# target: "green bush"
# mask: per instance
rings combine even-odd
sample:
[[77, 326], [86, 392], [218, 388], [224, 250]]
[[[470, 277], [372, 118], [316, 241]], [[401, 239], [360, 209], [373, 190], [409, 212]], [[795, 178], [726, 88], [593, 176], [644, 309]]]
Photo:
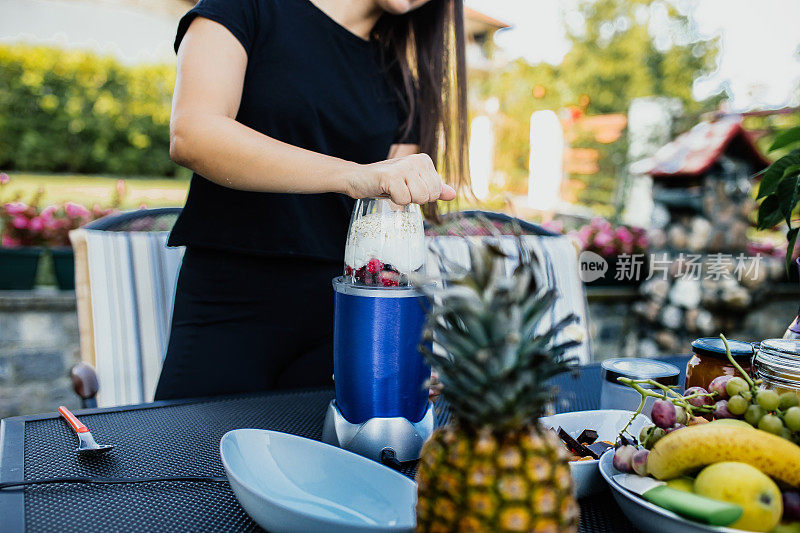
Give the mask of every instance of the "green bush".
[[18, 45], [0, 45], [0, 169], [34, 171], [174, 176], [178, 167], [169, 160], [169, 124], [171, 96], [175, 79], [174, 67], [163, 65], [125, 66], [111, 58], [98, 56], [93, 53], [40, 46]]

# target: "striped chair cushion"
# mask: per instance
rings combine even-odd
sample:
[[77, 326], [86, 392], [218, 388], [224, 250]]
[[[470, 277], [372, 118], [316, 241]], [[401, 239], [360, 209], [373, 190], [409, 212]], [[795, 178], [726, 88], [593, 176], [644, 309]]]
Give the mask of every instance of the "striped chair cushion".
[[[549, 315], [542, 322], [538, 328], [542, 331], [571, 313], [577, 315], [577, 324], [588, 333], [588, 312], [584, 286], [579, 276], [578, 254], [572, 240], [565, 236], [550, 236], [522, 235], [524, 245], [545, 260], [544, 270], [546, 286], [556, 289], [560, 295]], [[469, 268], [470, 262], [467, 244], [463, 238], [451, 236], [428, 237], [429, 253], [426, 264], [426, 274], [435, 278], [447, 267], [434, 250], [450, 261], [464, 268]], [[516, 236], [504, 235], [499, 237], [494, 237], [508, 257], [505, 261], [505, 274], [511, 274], [518, 264], [517, 255], [518, 244]], [[584, 334], [584, 343], [570, 350], [569, 354], [575, 356], [583, 364], [590, 362], [590, 344], [588, 335]], [[471, 240], [478, 240], [487, 237], [466, 237]]]
[[100, 406], [122, 405], [152, 401], [167, 345], [176, 280], [182, 256], [183, 248], [166, 248], [167, 232], [114, 232], [86, 230], [86, 238], [94, 343], [94, 358], [100, 387], [97, 400]]

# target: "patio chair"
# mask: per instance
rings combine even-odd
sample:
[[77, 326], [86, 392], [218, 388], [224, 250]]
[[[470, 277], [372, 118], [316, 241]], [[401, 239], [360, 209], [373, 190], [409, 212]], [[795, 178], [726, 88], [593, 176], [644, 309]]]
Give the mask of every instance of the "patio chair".
[[[78, 395], [91, 403], [96, 392], [98, 405], [109, 406], [152, 401], [168, 339], [175, 285], [183, 249], [166, 249], [167, 230], [180, 210], [144, 210], [105, 217], [71, 234], [76, 258], [76, 287], [81, 335], [81, 352], [83, 364], [75, 365], [72, 373]], [[506, 265], [508, 273], [516, 266], [516, 237], [512, 235], [516, 223], [522, 231], [524, 243], [545, 258], [545, 274], [548, 285], [557, 288], [562, 295], [543, 327], [569, 313], [577, 314], [580, 325], [586, 329], [587, 313], [585, 293], [578, 275], [577, 253], [571, 239], [550, 232], [539, 226], [498, 213], [467, 211], [445, 216], [445, 224], [427, 230], [429, 246], [460, 266], [469, 267], [469, 256], [462, 236], [472, 239], [490, 238], [484, 220], [490, 221], [501, 234], [498, 242], [509, 255]], [[429, 251], [426, 272], [434, 277], [445, 268], [436, 252]], [[581, 363], [589, 362], [589, 341], [573, 349]], [[161, 226], [146, 220], [161, 217], [173, 217]], [[91, 365], [97, 369], [97, 376], [92, 372]]]
[[[461, 237], [472, 239], [491, 238], [492, 231], [485, 226], [492, 224], [494, 232], [502, 234], [497, 239], [501, 247], [509, 256], [505, 263], [506, 272], [510, 274], [516, 266], [518, 241], [514, 233], [521, 230], [523, 244], [544, 259], [544, 272], [547, 285], [557, 289], [560, 295], [549, 315], [540, 326], [542, 330], [571, 313], [577, 316], [577, 324], [584, 330], [584, 343], [570, 350], [569, 355], [575, 356], [582, 365], [591, 361], [591, 344], [588, 334], [588, 309], [584, 285], [579, 277], [578, 250], [575, 243], [571, 238], [551, 232], [542, 227], [504, 214], [481, 211], [465, 211], [445, 215], [443, 223], [434, 227], [427, 227], [426, 232], [430, 245], [447, 259], [465, 268], [469, 268], [470, 262], [467, 245]], [[430, 252], [426, 264], [426, 274], [436, 277], [445, 267], [442, 261], [434, 252]]]
[[80, 336], [81, 363], [72, 368], [71, 373], [76, 390], [88, 407], [96, 401], [101, 407], [152, 401], [167, 344], [176, 280], [183, 250], [165, 247], [168, 232], [180, 212], [180, 208], [141, 209], [107, 216], [69, 234], [75, 254], [76, 291]]

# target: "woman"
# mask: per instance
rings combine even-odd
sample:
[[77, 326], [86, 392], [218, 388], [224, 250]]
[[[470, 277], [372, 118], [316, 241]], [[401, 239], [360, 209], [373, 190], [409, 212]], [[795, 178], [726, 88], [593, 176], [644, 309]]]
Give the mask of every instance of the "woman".
[[455, 198], [454, 188], [444, 184], [433, 160], [457, 188], [466, 177], [463, 17], [461, 0], [201, 0], [179, 23], [175, 45], [178, 56], [178, 73], [172, 109], [170, 154], [174, 161], [194, 171], [186, 205], [170, 236], [169, 244], [187, 246], [178, 282], [169, 345], [155, 399], [224, 394], [284, 388], [331, 384], [333, 300], [330, 280], [341, 273], [347, 227], [354, 199], [384, 195], [399, 204], [423, 204]]

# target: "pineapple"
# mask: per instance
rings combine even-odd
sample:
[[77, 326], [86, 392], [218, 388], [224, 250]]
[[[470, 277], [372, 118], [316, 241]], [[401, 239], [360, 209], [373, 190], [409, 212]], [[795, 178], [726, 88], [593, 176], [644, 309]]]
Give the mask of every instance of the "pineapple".
[[469, 243], [472, 269], [450, 275], [445, 286], [419, 286], [431, 302], [421, 351], [438, 374], [441, 395], [451, 408], [452, 418], [448, 425], [436, 431], [423, 448], [417, 476], [418, 488], [417, 518], [419, 531], [524, 531], [547, 532], [576, 531], [579, 511], [574, 498], [567, 451], [555, 434], [538, 424], [552, 393], [544, 381], [568, 369], [574, 361], [564, 354], [577, 340], [556, 344], [556, 335], [575, 320], [571, 315], [541, 333], [534, 332], [544, 316], [550, 311], [557, 296], [554, 291], [541, 288], [539, 263], [534, 255], [523, 248], [520, 240], [520, 263], [511, 277], [502, 273], [503, 252], [491, 243]]

